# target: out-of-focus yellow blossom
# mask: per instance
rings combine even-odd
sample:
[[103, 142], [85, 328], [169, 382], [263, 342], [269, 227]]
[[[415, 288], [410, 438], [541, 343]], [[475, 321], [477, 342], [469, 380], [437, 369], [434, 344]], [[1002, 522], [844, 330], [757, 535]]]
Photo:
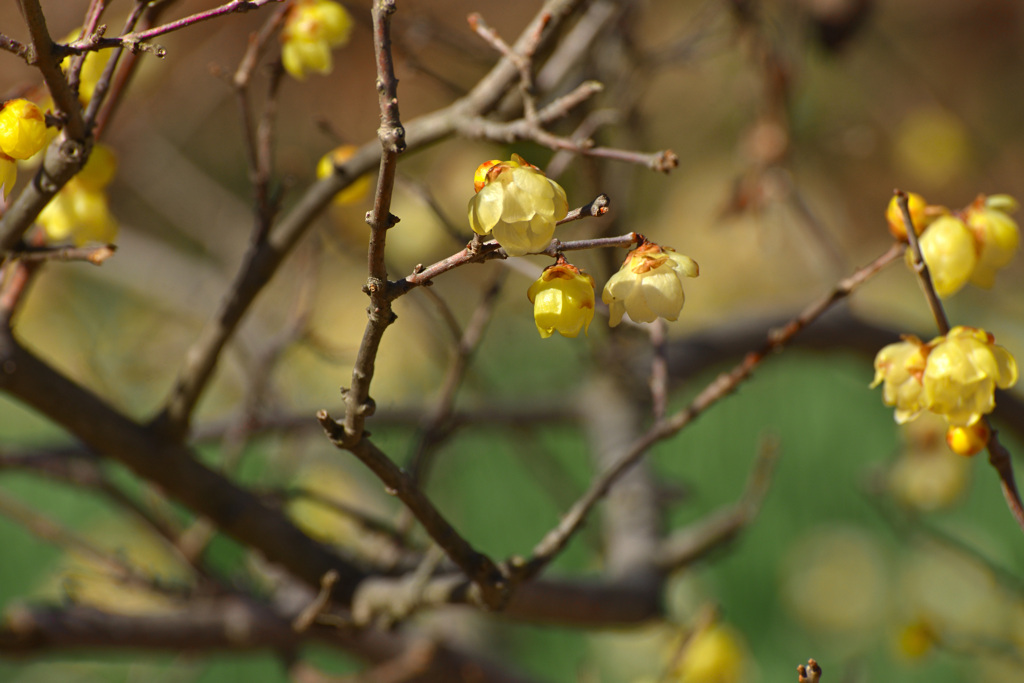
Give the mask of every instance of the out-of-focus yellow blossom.
[[991, 431], [986, 421], [980, 420], [969, 426], [949, 426], [946, 435], [946, 442], [952, 452], [962, 456], [969, 457], [973, 456], [985, 449], [991, 436]]
[[352, 20], [345, 8], [330, 0], [298, 0], [290, 9], [281, 33], [282, 49], [282, 61], [285, 68], [295, 79], [302, 80], [311, 71], [326, 75], [332, 71], [331, 49], [344, 44], [348, 41], [352, 26]]
[[8, 196], [16, 181], [17, 175], [17, 165], [15, 161], [5, 155], [0, 154], [0, 187], [2, 187], [2, 193], [4, 200]]
[[933, 648], [937, 640], [936, 633], [926, 620], [920, 619], [905, 625], [900, 631], [897, 640], [897, 648], [900, 654], [910, 660], [918, 660], [928, 654]]
[[117, 238], [117, 222], [110, 213], [104, 189], [116, 173], [116, 156], [108, 146], [96, 144], [84, 168], [62, 188], [40, 213], [37, 219], [50, 242], [70, 240], [78, 246], [91, 242], [111, 243]]
[[916, 336], [908, 335], [900, 342], [887, 345], [877, 354], [874, 362], [875, 376], [870, 388], [883, 384], [883, 403], [895, 407], [895, 419], [897, 423], [903, 424], [915, 418], [924, 408], [922, 377], [926, 366], [928, 349]]
[[951, 452], [946, 442], [946, 434], [949, 426], [942, 417], [926, 411], [918, 419], [904, 425], [902, 432], [903, 444], [900, 454], [888, 469], [886, 476], [888, 487], [894, 498], [905, 505], [926, 512], [948, 508], [960, 500], [967, 489], [971, 479], [971, 462]]
[[1009, 214], [1015, 212], [1018, 207], [1016, 200], [1008, 195], [994, 195], [989, 197], [980, 197], [965, 210], [965, 222], [976, 240], [978, 259], [970, 278], [970, 283], [983, 288], [990, 288], [994, 285], [995, 272], [1009, 264], [1019, 247], [1020, 235], [1018, 225]]
[[[977, 263], [977, 255], [974, 237], [962, 219], [951, 215], [947, 215], [939, 218], [929, 225], [921, 236], [919, 241], [922, 254], [929, 270], [936, 293], [943, 298], [949, 297], [961, 289], [971, 278]], [[913, 260], [912, 250], [908, 248], [906, 254], [906, 261], [909, 267]]]
[[469, 202], [468, 211], [470, 226], [479, 235], [492, 235], [510, 256], [520, 256], [545, 249], [553, 237], [556, 222], [566, 217], [568, 210], [566, 194], [559, 184], [547, 178], [544, 173], [517, 154], [513, 154], [511, 160], [505, 161], [490, 160], [477, 168], [474, 182], [477, 192]]
[[725, 625], [716, 623], [694, 634], [692, 640], [685, 646], [685, 650], [674, 672], [677, 683], [738, 683], [745, 681], [746, 665], [746, 654], [741, 636], [733, 629]]
[[581, 329], [586, 331], [594, 315], [595, 293], [595, 285], [592, 277], [572, 264], [560, 262], [545, 269], [540, 278], [532, 284], [528, 291], [528, 298], [534, 305], [534, 314], [535, 322], [542, 338], [549, 338], [556, 330], [561, 336], [575, 338]]
[[[106, 67], [110, 52], [88, 51], [85, 56], [79, 75], [79, 84], [78, 88], [79, 100], [83, 106], [88, 104], [92, 97], [96, 87]], [[79, 39], [82, 32], [80, 27], [65, 36], [63, 43], [70, 43]], [[68, 56], [61, 63], [61, 67], [66, 73], [71, 65], [72, 60], [76, 57]]]
[[[920, 235], [930, 220], [926, 210], [928, 206], [926, 201], [921, 195], [911, 192], [907, 193], [908, 205], [912, 224], [916, 234]], [[890, 233], [898, 240], [907, 241], [907, 233], [902, 211], [895, 195], [889, 202], [886, 212], [886, 217]]]
[[926, 407], [931, 411], [944, 416], [952, 426], [970, 426], [995, 408], [994, 388], [1006, 389], [1017, 382], [1018, 370], [1014, 357], [1003, 347], [995, 344], [993, 336], [981, 329], [959, 326], [952, 329], [945, 338], [939, 337], [928, 344], [931, 348], [923, 376], [923, 384]]
[[9, 158], [23, 160], [32, 157], [47, 144], [47, 129], [43, 113], [36, 104], [24, 99], [15, 99], [5, 103], [0, 111], [0, 151]]
[[646, 241], [629, 253], [620, 269], [607, 282], [602, 293], [602, 301], [610, 306], [610, 326], [618, 326], [625, 312], [634, 322], [651, 322], [660, 317], [670, 321], [676, 321], [685, 301], [682, 282], [684, 277], [696, 277], [700, 274], [698, 264], [693, 260], [669, 247], [663, 247], [652, 242]]
[[[322, 157], [318, 162], [316, 172], [317, 178], [321, 180], [333, 174], [335, 166], [343, 164], [353, 156], [358, 148], [353, 145], [346, 144], [336, 148]], [[336, 205], [347, 205], [359, 202], [367, 195], [371, 184], [371, 178], [370, 174], [363, 174], [334, 196], [333, 201]]]

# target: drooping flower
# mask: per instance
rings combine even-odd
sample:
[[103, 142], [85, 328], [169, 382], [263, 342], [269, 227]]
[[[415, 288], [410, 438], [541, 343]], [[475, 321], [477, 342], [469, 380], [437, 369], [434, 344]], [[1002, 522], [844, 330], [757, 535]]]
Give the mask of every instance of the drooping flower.
[[575, 338], [582, 328], [585, 333], [594, 315], [595, 295], [595, 285], [592, 277], [575, 266], [560, 260], [560, 262], [546, 268], [539, 279], [532, 284], [528, 291], [528, 298], [534, 305], [534, 319], [542, 338], [547, 338], [557, 331], [561, 336]]
[[[929, 221], [929, 217], [926, 211], [928, 207], [926, 200], [918, 193], [907, 193], [908, 207], [915, 233], [919, 236]], [[899, 240], [906, 242], [908, 237], [902, 211], [899, 205], [897, 197], [893, 196], [887, 207], [886, 217], [890, 233]]]
[[20, 160], [28, 159], [42, 149], [47, 141], [47, 129], [43, 113], [36, 104], [24, 99], [16, 99], [5, 102], [0, 112], [0, 152], [10, 158]]
[[1006, 389], [1017, 382], [1018, 371], [1015, 359], [1004, 347], [995, 344], [992, 336], [983, 330], [958, 325], [944, 337], [937, 338], [929, 344], [931, 348], [923, 375], [924, 403], [929, 410], [945, 417], [952, 426], [966, 427], [974, 424], [995, 408], [994, 388]]
[[[335, 165], [340, 165], [344, 163], [354, 155], [358, 148], [353, 145], [344, 144], [329, 152], [320, 159], [317, 165], [316, 172], [317, 178], [322, 180], [333, 173]], [[362, 200], [370, 189], [371, 179], [370, 174], [365, 174], [352, 181], [349, 185], [334, 196], [333, 201], [336, 205], [348, 205], [356, 203]]]
[[969, 426], [950, 426], [946, 433], [946, 442], [951, 451], [962, 456], [969, 457], [977, 454], [986, 447], [991, 437], [991, 430], [986, 421], [980, 420]]
[[470, 226], [478, 235], [492, 235], [510, 256], [521, 256], [528, 253], [541, 251], [548, 246], [553, 236], [556, 222], [566, 217], [568, 210], [566, 194], [559, 184], [547, 178], [544, 173], [517, 154], [513, 154], [510, 161], [487, 161], [479, 167], [475, 175], [476, 194], [471, 198], [468, 208]]
[[687, 256], [680, 254], [670, 247], [663, 247], [645, 240], [635, 249], [629, 253], [620, 269], [607, 282], [602, 293], [602, 301], [610, 306], [610, 326], [618, 326], [625, 312], [634, 322], [651, 322], [660, 317], [670, 321], [676, 320], [684, 304], [683, 277], [698, 277], [699, 271], [698, 264]]
[[904, 337], [903, 341], [887, 345], [877, 354], [874, 362], [875, 376], [871, 385], [872, 389], [883, 382], [883, 401], [885, 405], [896, 407], [895, 417], [896, 423], [903, 424], [913, 419], [925, 409], [922, 380], [929, 349], [916, 337], [909, 335]]
[[348, 41], [352, 26], [352, 19], [343, 6], [331, 0], [298, 0], [289, 11], [281, 34], [282, 50], [282, 61], [285, 68], [295, 79], [304, 80], [309, 71], [327, 75], [332, 70], [331, 49], [344, 44]]
[[993, 287], [996, 272], [1010, 263], [1020, 245], [1020, 232], [1017, 224], [1010, 215], [1019, 207], [1016, 200], [1007, 195], [994, 195], [987, 197], [981, 196], [965, 210], [965, 222], [973, 234], [977, 247], [978, 259], [970, 278], [970, 283], [983, 288]]
[[116, 239], [118, 225], [109, 210], [105, 189], [116, 172], [116, 157], [112, 149], [102, 144], [96, 144], [84, 168], [59, 191], [40, 213], [37, 220], [50, 242], [60, 242], [69, 240], [78, 246], [91, 242], [111, 243]]
[[[936, 293], [945, 299], [960, 290], [970, 279], [977, 263], [977, 255], [974, 237], [962, 219], [951, 215], [945, 215], [938, 218], [925, 229], [919, 240], [922, 255], [930, 273]], [[906, 255], [906, 263], [911, 266], [913, 261], [912, 251], [908, 248]]]

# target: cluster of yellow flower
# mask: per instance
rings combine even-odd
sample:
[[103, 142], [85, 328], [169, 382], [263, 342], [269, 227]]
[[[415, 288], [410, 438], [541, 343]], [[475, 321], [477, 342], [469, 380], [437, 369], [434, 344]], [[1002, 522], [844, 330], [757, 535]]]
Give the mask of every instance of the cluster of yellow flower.
[[[980, 196], [966, 208], [953, 212], [941, 206], [929, 206], [921, 196], [912, 193], [907, 196], [914, 231], [920, 235], [920, 247], [938, 295], [943, 298], [951, 296], [969, 282], [983, 288], [991, 288], [998, 270], [1008, 265], [1019, 247], [1020, 233], [1017, 224], [1010, 215], [1019, 207], [1017, 201], [1008, 195]], [[907, 237], [902, 214], [894, 197], [886, 213], [890, 231], [897, 238], [905, 241]], [[912, 261], [912, 254], [909, 248], [905, 256], [909, 266]]]
[[[1014, 358], [1004, 347], [995, 344], [993, 336], [984, 330], [959, 326], [925, 344], [915, 336], [904, 336], [903, 341], [886, 346], [876, 355], [873, 387], [883, 383], [883, 402], [894, 407], [896, 423], [904, 424], [926, 410], [946, 418], [948, 425], [946, 440], [951, 450], [962, 455], [974, 455], [987, 446], [991, 433], [983, 416], [994, 410], [994, 388], [1006, 389], [1015, 384], [1019, 373]], [[937, 294], [943, 298], [953, 295], [969, 282], [979, 287], [991, 288], [998, 270], [1009, 264], [1019, 246], [1020, 236], [1018, 225], [1010, 216], [1018, 207], [1016, 200], [1006, 195], [979, 196], [967, 207], [959, 211], [929, 205], [919, 194], [909, 193], [907, 199], [910, 219]], [[886, 216], [890, 232], [899, 240], [908, 241], [906, 222], [895, 196], [887, 207]], [[908, 267], [913, 265], [913, 252], [908, 248], [905, 256]]]
[[[493, 237], [511, 257], [543, 251], [551, 242], [557, 222], [568, 215], [568, 203], [564, 189], [516, 153], [509, 161], [491, 160], [479, 166], [474, 177], [476, 193], [469, 203], [468, 214], [471, 228], [479, 235]], [[660, 317], [672, 321], [677, 319], [685, 300], [681, 279], [698, 275], [697, 262], [670, 249], [645, 240], [628, 255], [622, 267], [608, 282], [602, 291], [602, 301], [610, 306], [610, 326], [618, 326], [624, 313], [637, 322], [651, 322]], [[547, 338], [556, 332], [566, 337], [576, 337], [581, 329], [586, 331], [594, 315], [595, 285], [592, 277], [561, 257], [557, 263], [547, 268], [527, 292], [533, 305], [535, 321], [542, 337]]]
[[347, 43], [352, 26], [352, 20], [345, 8], [330, 0], [298, 0], [288, 12], [280, 37], [282, 44], [282, 61], [285, 68], [295, 79], [303, 80], [309, 71], [328, 75], [332, 68], [331, 49]]
[[944, 417], [949, 425], [947, 440], [952, 450], [963, 455], [972, 455], [984, 448], [988, 440], [988, 428], [982, 417], [995, 409], [994, 388], [1006, 389], [1015, 384], [1018, 374], [1016, 362], [1006, 349], [995, 343], [991, 334], [975, 328], [959, 326], [927, 343], [913, 336], [905, 336], [903, 341], [885, 346], [874, 359], [875, 375], [872, 387], [883, 384], [883, 402], [895, 408], [895, 420], [902, 425], [926, 410]]
[[0, 181], [4, 199], [8, 195], [16, 182], [17, 174], [17, 160], [26, 160], [41, 151], [47, 142], [47, 129], [43, 113], [36, 104], [24, 99], [16, 99], [4, 103], [0, 112]]

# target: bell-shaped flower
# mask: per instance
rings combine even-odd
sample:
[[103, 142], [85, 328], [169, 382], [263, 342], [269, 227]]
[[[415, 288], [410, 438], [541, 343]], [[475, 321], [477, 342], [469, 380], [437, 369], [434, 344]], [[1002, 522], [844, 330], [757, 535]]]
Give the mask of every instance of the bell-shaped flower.
[[[332, 174], [336, 165], [340, 165], [344, 163], [354, 155], [358, 148], [353, 145], [344, 144], [339, 146], [322, 157], [317, 164], [316, 172], [317, 178], [322, 180]], [[334, 204], [341, 206], [353, 204], [361, 201], [367, 194], [370, 188], [372, 180], [370, 174], [364, 174], [351, 182], [347, 187], [336, 194], [333, 199]]]
[[931, 349], [923, 375], [924, 403], [929, 410], [945, 417], [951, 426], [969, 426], [979, 421], [982, 415], [990, 413], [995, 407], [994, 388], [1006, 389], [1017, 382], [1018, 371], [1015, 359], [1004, 347], [995, 344], [992, 336], [983, 330], [959, 326], [952, 329], [944, 338], [940, 337], [929, 343]]
[[32, 157], [47, 144], [47, 128], [43, 113], [36, 104], [24, 99], [15, 99], [5, 103], [0, 111], [0, 152], [12, 159], [23, 160]]
[[978, 259], [970, 278], [971, 284], [985, 288], [991, 288], [994, 283], [995, 273], [1010, 263], [1020, 245], [1020, 232], [1017, 224], [1009, 214], [1014, 212], [1018, 206], [1016, 200], [1006, 195], [995, 195], [988, 197], [979, 197], [965, 212], [965, 222], [973, 233], [977, 245]]
[[528, 291], [528, 298], [534, 305], [534, 320], [542, 338], [547, 338], [557, 331], [561, 336], [575, 338], [582, 328], [585, 333], [594, 315], [595, 295], [595, 284], [593, 278], [583, 271], [561, 259], [557, 263], [545, 269], [539, 279], [532, 284]]
[[332, 70], [331, 49], [344, 44], [348, 41], [352, 26], [352, 19], [343, 6], [331, 0], [298, 0], [289, 11], [281, 34], [282, 50], [282, 62], [286, 70], [296, 79], [303, 80], [308, 72], [327, 74]]
[[474, 232], [483, 236], [490, 235], [503, 247], [509, 256], [520, 256], [545, 249], [551, 241], [557, 221], [565, 218], [568, 212], [568, 202], [563, 188], [517, 154], [513, 154], [510, 161], [487, 161], [478, 168], [475, 180], [477, 192], [469, 202], [468, 211], [470, 225]]
[[[962, 219], [951, 215], [946, 215], [938, 218], [925, 229], [919, 240], [921, 251], [931, 276], [936, 293], [945, 299], [960, 290], [972, 276], [978, 261], [974, 236]], [[912, 265], [913, 257], [909, 247], [905, 256], [908, 266]]]
[[670, 321], [676, 321], [684, 305], [683, 277], [698, 277], [699, 267], [695, 261], [669, 247], [663, 247], [651, 242], [645, 241], [628, 254], [622, 266], [607, 282], [602, 293], [602, 301], [609, 305], [611, 327], [618, 326], [625, 312], [634, 322], [652, 322], [660, 317]]
[[908, 334], [902, 341], [885, 346], [876, 356], [874, 363], [875, 375], [871, 388], [883, 383], [883, 401], [886, 405], [895, 407], [895, 419], [897, 423], [903, 424], [917, 417], [925, 407], [922, 377], [925, 370], [929, 349], [916, 337]]
[[109, 210], [105, 189], [116, 173], [117, 161], [114, 151], [106, 145], [96, 144], [82, 170], [64, 186], [39, 214], [37, 221], [42, 228], [49, 242], [61, 242], [69, 240], [78, 246], [91, 242], [112, 243], [116, 238], [118, 226]]

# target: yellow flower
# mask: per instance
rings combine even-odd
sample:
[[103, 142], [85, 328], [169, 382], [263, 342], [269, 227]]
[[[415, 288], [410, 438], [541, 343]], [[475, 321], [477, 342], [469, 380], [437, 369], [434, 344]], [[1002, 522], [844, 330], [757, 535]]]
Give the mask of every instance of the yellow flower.
[[1006, 389], [1016, 383], [1018, 372], [1015, 360], [1005, 348], [995, 344], [992, 336], [983, 330], [960, 326], [952, 329], [945, 338], [939, 337], [928, 344], [931, 348], [923, 376], [923, 384], [925, 405], [929, 410], [945, 417], [950, 425], [962, 427], [973, 425], [985, 414], [994, 410], [994, 388]]
[[[354, 155], [358, 148], [353, 145], [341, 145], [322, 157], [317, 164], [316, 173], [318, 179], [326, 178], [334, 172], [335, 165], [340, 165], [344, 163]], [[359, 202], [366, 196], [371, 184], [371, 177], [368, 173], [355, 179], [355, 180], [344, 189], [336, 194], [333, 201], [336, 205], [347, 205]]]
[[541, 251], [549, 245], [553, 236], [556, 222], [564, 218], [568, 212], [567, 198], [561, 186], [546, 177], [544, 173], [514, 153], [509, 161], [488, 161], [481, 165], [476, 172], [475, 184], [477, 192], [470, 201], [468, 209], [470, 226], [478, 235], [492, 235], [510, 256], [521, 256], [528, 253]]
[[2, 189], [3, 198], [6, 199], [14, 185], [17, 177], [17, 163], [13, 160], [0, 152], [0, 185]]
[[[109, 53], [102, 54], [98, 51], [88, 51], [86, 55], [79, 74], [79, 84], [78, 88], [79, 100], [83, 106], [88, 104], [92, 97], [96, 86], [105, 70]], [[63, 42], [68, 43], [78, 40], [83, 31], [79, 28], [66, 35]], [[62, 61], [61, 67], [66, 73], [70, 67], [73, 57], [69, 56]]]
[[996, 271], [1008, 265], [1019, 247], [1020, 235], [1018, 225], [1009, 214], [1014, 212], [1018, 206], [1016, 200], [1006, 195], [994, 195], [989, 197], [980, 197], [966, 209], [965, 222], [972, 232], [976, 242], [978, 255], [977, 262], [970, 278], [971, 284], [988, 289], [993, 286]]
[[299, 0], [289, 11], [281, 34], [282, 48], [282, 61], [285, 68], [295, 79], [303, 80], [308, 72], [313, 71], [323, 74], [331, 73], [332, 66], [331, 49], [344, 44], [348, 41], [352, 26], [352, 20], [347, 11], [339, 4], [330, 0]]
[[90, 190], [83, 188], [72, 180], [54, 197], [40, 213], [37, 220], [52, 243], [70, 239], [77, 247], [91, 242], [111, 243], [115, 240], [117, 232], [117, 223], [109, 211], [105, 193]]
[[885, 346], [876, 356], [874, 363], [875, 376], [871, 386], [873, 388], [884, 382], [883, 389], [883, 401], [885, 405], [895, 406], [895, 419], [897, 423], [903, 424], [915, 418], [924, 408], [922, 379], [929, 349], [915, 336], [905, 336], [903, 341]]
[[699, 273], [698, 263], [668, 247], [662, 247], [654, 243], [646, 241], [628, 254], [620, 270], [611, 277], [603, 289], [602, 301], [610, 306], [610, 326], [618, 326], [625, 312], [634, 322], [652, 322], [659, 317], [673, 322], [677, 319], [685, 301], [682, 283], [684, 277], [697, 277]]
[[[974, 237], [962, 219], [949, 215], [938, 218], [929, 225], [921, 236], [919, 241], [923, 257], [928, 268], [937, 294], [944, 298], [952, 295], [964, 286], [971, 277], [977, 263], [976, 247]], [[905, 255], [907, 264], [912, 266], [912, 254], [909, 247]]]
[[572, 338], [576, 337], [581, 329], [586, 331], [594, 315], [595, 287], [593, 278], [585, 272], [570, 264], [561, 261], [544, 270], [540, 278], [532, 284], [528, 291], [528, 298], [534, 305], [534, 314], [535, 322], [542, 338], [548, 338], [556, 331], [563, 336]]
[[975, 455], [987, 447], [991, 435], [991, 431], [986, 421], [980, 420], [969, 426], [950, 426], [946, 433], [946, 441], [950, 450], [959, 455], [967, 457]]
[[5, 103], [0, 111], [0, 152], [10, 158], [22, 160], [32, 157], [47, 144], [47, 129], [43, 112], [32, 102], [22, 99], [15, 99]]
[[[927, 213], [927, 203], [921, 195], [914, 193], [907, 193], [908, 207], [911, 217], [912, 224], [917, 235], [921, 234], [930, 219]], [[907, 234], [903, 214], [895, 195], [889, 202], [886, 212], [886, 217], [890, 233], [899, 240], [907, 242]]]
[[714, 624], [695, 634], [690, 642], [686, 646], [682, 657], [674, 671], [678, 683], [739, 683], [745, 679], [746, 668], [746, 655], [741, 636], [732, 628], [719, 624]]

